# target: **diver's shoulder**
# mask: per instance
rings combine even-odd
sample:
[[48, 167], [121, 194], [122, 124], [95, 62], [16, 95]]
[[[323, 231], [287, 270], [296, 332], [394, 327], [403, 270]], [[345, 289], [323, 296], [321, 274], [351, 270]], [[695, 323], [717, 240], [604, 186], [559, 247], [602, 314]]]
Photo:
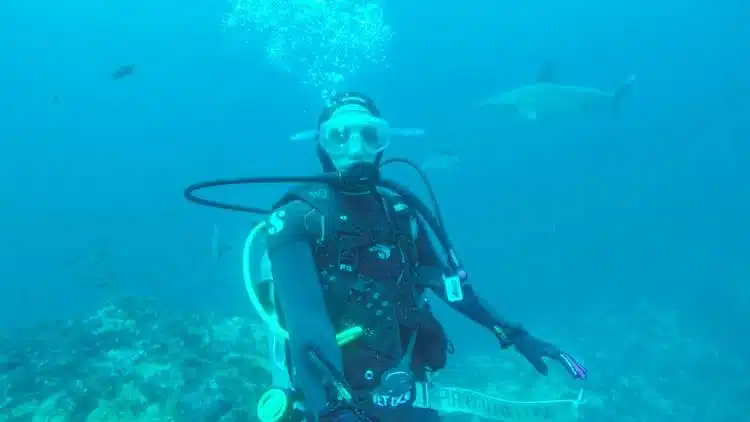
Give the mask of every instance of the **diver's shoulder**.
[[277, 207], [274, 210], [267, 219], [267, 221], [272, 227], [274, 222], [278, 222], [280, 221], [295, 227], [305, 227], [305, 221], [313, 214], [317, 213], [316, 209], [310, 204], [303, 200], [295, 199]]
[[268, 238], [269, 246], [295, 241], [304, 240], [310, 240], [315, 238], [320, 230], [319, 216], [319, 212], [306, 202], [302, 200], [292, 200], [277, 207], [266, 219], [266, 230]]
[[327, 203], [330, 197], [334, 194], [330, 186], [320, 183], [310, 183], [308, 184], [301, 184], [292, 188], [275, 204], [274, 208], [278, 208], [292, 202], [302, 202], [307, 204], [311, 208], [315, 208], [319, 209]]
[[303, 217], [315, 209], [308, 203], [300, 199], [293, 199], [280, 205], [274, 209], [274, 211], [271, 215], [277, 214], [281, 214], [290, 218], [305, 218]]

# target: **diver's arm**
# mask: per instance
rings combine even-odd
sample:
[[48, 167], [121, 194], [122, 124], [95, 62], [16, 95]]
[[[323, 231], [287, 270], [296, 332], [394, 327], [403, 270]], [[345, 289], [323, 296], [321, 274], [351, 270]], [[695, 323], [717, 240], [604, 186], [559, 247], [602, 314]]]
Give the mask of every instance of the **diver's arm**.
[[491, 309], [489, 305], [478, 295], [470, 284], [466, 283], [462, 283], [463, 295], [463, 300], [453, 302], [448, 300], [444, 289], [439, 289], [438, 296], [450, 306], [472, 321], [489, 330], [498, 337], [504, 347], [512, 346], [515, 336], [526, 332], [521, 325], [510, 321], [499, 315]]
[[420, 262], [424, 265], [439, 269], [439, 271], [430, 271], [433, 278], [439, 278], [428, 283], [436, 294], [451, 307], [476, 323], [490, 330], [497, 338], [502, 348], [508, 348], [512, 346], [541, 374], [545, 375], [549, 372], [544, 358], [551, 359], [560, 363], [567, 372], [575, 379], [587, 379], [588, 369], [578, 360], [571, 355], [562, 351], [552, 344], [541, 340], [528, 333], [521, 325], [509, 321], [497, 314], [479, 297], [470, 284], [461, 281], [463, 296], [461, 300], [455, 301], [449, 301], [444, 282], [440, 278], [447, 272], [445, 266], [439, 258], [422, 225], [420, 224], [417, 238], [418, 256]]
[[417, 240], [418, 260], [421, 266], [440, 268], [440, 272], [433, 272], [433, 277], [439, 279], [430, 281], [431, 290], [447, 304], [452, 308], [479, 325], [486, 328], [501, 339], [508, 338], [508, 345], [512, 344], [512, 337], [524, 330], [519, 324], [511, 322], [496, 313], [476, 292], [470, 284], [462, 281], [463, 298], [459, 301], [450, 301], [447, 296], [443, 281], [438, 278], [447, 274], [448, 270], [443, 262], [438, 256], [423, 224], [418, 220]]
[[281, 208], [269, 217], [269, 232], [267, 236], [267, 249], [274, 281], [276, 299], [285, 327], [289, 334], [289, 351], [293, 368], [294, 385], [303, 394], [308, 410], [317, 416], [324, 409], [327, 399], [322, 379], [309, 362], [307, 354], [310, 347], [315, 349], [340, 372], [342, 368], [342, 356], [335, 339], [335, 333], [328, 316], [311, 248], [311, 236], [316, 236], [309, 222], [310, 217], [318, 214], [307, 205], [301, 202], [293, 202]]

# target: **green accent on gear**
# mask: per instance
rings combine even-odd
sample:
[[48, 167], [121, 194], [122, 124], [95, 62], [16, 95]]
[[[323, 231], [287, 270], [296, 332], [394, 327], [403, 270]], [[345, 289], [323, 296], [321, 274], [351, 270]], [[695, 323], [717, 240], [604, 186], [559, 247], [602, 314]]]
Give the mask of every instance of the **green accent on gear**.
[[336, 335], [336, 341], [339, 346], [343, 346], [348, 344], [356, 340], [362, 336], [364, 332], [363, 328], [360, 326], [355, 326], [347, 329], [341, 332]]
[[270, 389], [263, 394], [258, 403], [256, 409], [257, 418], [262, 422], [273, 422], [280, 421], [285, 416], [290, 404], [285, 392], [279, 389]]
[[[287, 395], [282, 389], [272, 388], [265, 392], [260, 399], [256, 408], [256, 413], [261, 422], [276, 422], [282, 420], [288, 411], [291, 404]], [[364, 330], [360, 326], [355, 326], [347, 329], [337, 334], [336, 339], [338, 345], [343, 346], [357, 339], [363, 335]]]

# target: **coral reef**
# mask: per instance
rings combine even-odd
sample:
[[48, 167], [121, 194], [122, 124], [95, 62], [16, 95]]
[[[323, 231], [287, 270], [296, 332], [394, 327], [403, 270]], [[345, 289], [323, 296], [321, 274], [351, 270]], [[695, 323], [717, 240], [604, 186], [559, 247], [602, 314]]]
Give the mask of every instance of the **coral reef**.
[[185, 421], [254, 420], [255, 401], [270, 383], [267, 360], [261, 353], [265, 340], [262, 328], [239, 318], [222, 319], [206, 315], [165, 314], [159, 312], [148, 300], [131, 298], [102, 309], [92, 317], [81, 321], [67, 321], [20, 332], [4, 340], [0, 349], [0, 421], [65, 422], [116, 422]]
[[[164, 312], [147, 299], [127, 298], [103, 308], [90, 318], [52, 323], [13, 333], [0, 339], [0, 422], [254, 422], [256, 401], [270, 385], [266, 330], [251, 319]], [[747, 413], [748, 377], [736, 378], [747, 371], [742, 360], [726, 355], [695, 330], [687, 330], [677, 317], [642, 306], [627, 314], [578, 322], [599, 335], [585, 340], [584, 349], [599, 351], [587, 360], [592, 370], [580, 416], [582, 421], [674, 421], [739, 420]], [[533, 372], [525, 361], [515, 353], [498, 351], [496, 355], [454, 359], [449, 367], [432, 377], [435, 384], [466, 387], [509, 400], [572, 400], [584, 384], [573, 382], [557, 369], [546, 379]], [[446, 422], [479, 421], [478, 417], [453, 414], [445, 415]], [[552, 337], [582, 343], [570, 333], [556, 332]], [[531, 421], [518, 417], [507, 421]]]

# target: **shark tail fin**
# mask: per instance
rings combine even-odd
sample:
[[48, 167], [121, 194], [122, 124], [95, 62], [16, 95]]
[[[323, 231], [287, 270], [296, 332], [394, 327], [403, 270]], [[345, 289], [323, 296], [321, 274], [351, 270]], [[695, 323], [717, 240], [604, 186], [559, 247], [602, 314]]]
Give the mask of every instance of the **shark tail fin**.
[[617, 118], [620, 114], [621, 104], [624, 97], [630, 90], [630, 88], [633, 84], [636, 78], [635, 74], [630, 74], [627, 79], [620, 84], [615, 90], [612, 95], [611, 109], [613, 117]]

